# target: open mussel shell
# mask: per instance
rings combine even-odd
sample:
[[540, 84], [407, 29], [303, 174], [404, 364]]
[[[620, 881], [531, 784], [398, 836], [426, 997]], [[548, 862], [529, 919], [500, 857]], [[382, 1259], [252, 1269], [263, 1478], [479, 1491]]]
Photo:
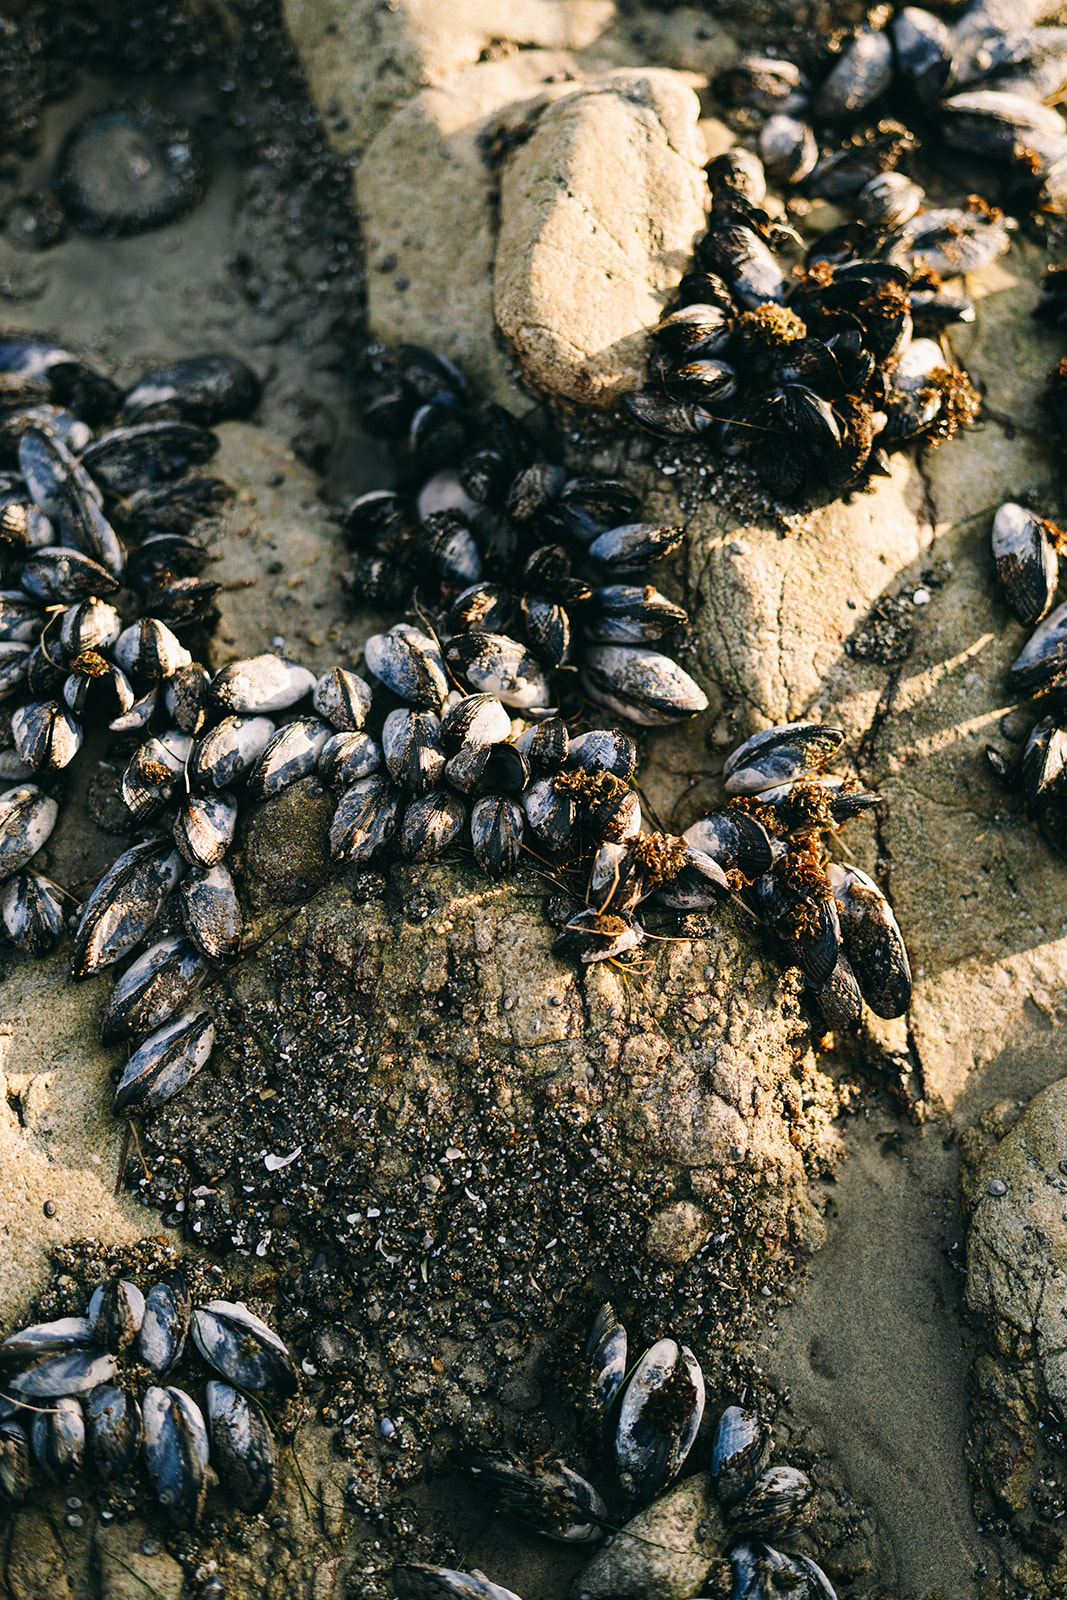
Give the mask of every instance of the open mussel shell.
[[615, 1440], [615, 1456], [621, 1484], [628, 1494], [642, 1500], [650, 1499], [676, 1475], [694, 1443], [703, 1413], [705, 1395], [703, 1374], [693, 1352], [669, 1338], [656, 1342], [640, 1360], [623, 1394]]
[[452, 1451], [451, 1459], [469, 1483], [498, 1509], [550, 1538], [569, 1543], [592, 1543], [601, 1538], [607, 1525], [608, 1508], [593, 1486], [562, 1462], [539, 1465], [499, 1452], [484, 1454], [469, 1450]]
[[145, 1297], [137, 1286], [123, 1279], [111, 1279], [95, 1288], [90, 1298], [87, 1315], [95, 1339], [106, 1351], [119, 1355], [133, 1343], [142, 1324], [145, 1307]]
[[739, 1406], [729, 1406], [722, 1414], [713, 1434], [710, 1467], [720, 1501], [725, 1505], [731, 1504], [749, 1491], [768, 1464], [772, 1448], [770, 1432], [756, 1414]]
[[292, 1358], [279, 1336], [242, 1304], [222, 1301], [213, 1301], [194, 1310], [192, 1324], [194, 1342], [204, 1359], [229, 1382], [239, 1389], [257, 1391], [272, 1389], [284, 1396], [296, 1393], [298, 1378]]
[[176, 1270], [166, 1274], [150, 1288], [146, 1298], [144, 1315], [137, 1339], [136, 1352], [139, 1359], [157, 1375], [162, 1375], [179, 1359], [184, 1349], [191, 1315], [191, 1300], [182, 1274]]
[[744, 1532], [783, 1536], [798, 1532], [814, 1520], [818, 1510], [818, 1494], [807, 1475], [798, 1469], [786, 1465], [766, 1469], [744, 1495], [725, 1508], [725, 1518], [729, 1524]]
[[270, 1430], [260, 1409], [229, 1385], [212, 1379], [206, 1386], [206, 1408], [211, 1447], [211, 1463], [217, 1474], [223, 1493], [242, 1510], [250, 1514], [261, 1512], [269, 1502], [274, 1489], [276, 1461]]
[[190, 1011], [169, 1022], [146, 1039], [129, 1059], [117, 1086], [113, 1108], [116, 1113], [132, 1110], [140, 1112], [156, 1108], [177, 1094], [197, 1074], [210, 1058], [215, 1036], [214, 1018], [211, 1013]]
[[178, 1527], [189, 1530], [196, 1526], [203, 1508], [209, 1452], [208, 1435], [200, 1409], [187, 1393], [177, 1388], [152, 1386], [146, 1391], [143, 1402], [143, 1452], [146, 1467], [160, 1504], [167, 1510]]
[[81, 1403], [76, 1397], [62, 1396], [55, 1399], [48, 1407], [39, 1409], [34, 1414], [30, 1433], [32, 1452], [37, 1466], [54, 1482], [64, 1482], [81, 1470], [85, 1460], [86, 1432], [85, 1417]]
[[94, 1388], [85, 1398], [84, 1409], [91, 1462], [96, 1473], [107, 1482], [125, 1476], [133, 1465], [142, 1441], [142, 1419], [140, 1407], [133, 1395], [117, 1385], [108, 1383]]

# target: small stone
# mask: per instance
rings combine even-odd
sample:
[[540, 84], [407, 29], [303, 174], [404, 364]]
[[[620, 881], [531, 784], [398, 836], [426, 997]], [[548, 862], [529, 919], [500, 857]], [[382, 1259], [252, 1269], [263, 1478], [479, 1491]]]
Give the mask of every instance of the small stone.
[[712, 1220], [706, 1212], [690, 1201], [679, 1200], [664, 1208], [653, 1216], [646, 1237], [646, 1250], [650, 1257], [671, 1265], [681, 1266], [697, 1252], [711, 1234]]
[[998, 1178], [994, 1178], [987, 1184], [987, 1193], [992, 1196], [999, 1197], [1007, 1193], [1007, 1184], [1002, 1180]]
[[654, 1600], [684, 1600], [696, 1593], [713, 1560], [725, 1553], [732, 1536], [727, 1534], [714, 1497], [710, 1472], [703, 1472], [688, 1479], [650, 1504], [620, 1530], [580, 1573], [571, 1590], [572, 1600]]

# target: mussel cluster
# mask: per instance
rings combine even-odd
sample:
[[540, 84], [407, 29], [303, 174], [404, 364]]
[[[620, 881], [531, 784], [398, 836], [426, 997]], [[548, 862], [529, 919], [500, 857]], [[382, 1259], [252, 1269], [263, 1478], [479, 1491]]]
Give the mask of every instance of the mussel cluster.
[[759, 150], [770, 176], [809, 197], [855, 204], [861, 222], [900, 231], [930, 225], [939, 213], [916, 217], [925, 197], [917, 184], [894, 173], [899, 163], [921, 147], [934, 158], [941, 148], [990, 163], [1003, 179], [999, 202], [1012, 210], [1067, 213], [1067, 122], [1053, 107], [1067, 89], [1067, 27], [1032, 25], [1047, 7], [1041, 0], [974, 0], [950, 23], [918, 6], [883, 8], [853, 34], [815, 82], [788, 59], [742, 57], [718, 77], [715, 89], [744, 125], [758, 126]]
[[[217, 1300], [193, 1306], [181, 1271], [167, 1272], [143, 1294], [133, 1283], [113, 1277], [95, 1288], [85, 1314], [22, 1328], [0, 1342], [0, 1503], [21, 1503], [37, 1482], [66, 1483], [85, 1469], [104, 1482], [130, 1479], [140, 1459], [160, 1503], [180, 1529], [194, 1529], [204, 1507], [210, 1465], [225, 1496], [245, 1512], [261, 1512], [273, 1494], [276, 1464], [271, 1432], [259, 1401], [248, 1395], [284, 1399], [296, 1393], [299, 1380], [290, 1354], [276, 1333], [243, 1304]], [[184, 1357], [190, 1333], [194, 1347], [215, 1376], [206, 1383], [204, 1411], [184, 1389], [163, 1381]]]
[[966, 211], [927, 213], [900, 229], [846, 228], [821, 236], [807, 249], [799, 275], [789, 279], [774, 250], [801, 243], [792, 229], [773, 222], [762, 208], [767, 184], [758, 156], [739, 148], [709, 164], [712, 203], [708, 229], [697, 243], [694, 268], [682, 279], [675, 302], [655, 330], [656, 348], [645, 387], [622, 397], [625, 411], [645, 429], [665, 438], [698, 438], [727, 459], [743, 459], [773, 495], [787, 501], [819, 493], [847, 491], [888, 472], [888, 452], [916, 443], [939, 443], [977, 415], [978, 396], [940, 337], [946, 322], [973, 319], [971, 302], [943, 293], [940, 276], [974, 269], [1007, 249], [1008, 237], [997, 216], [978, 201]]
[[[587, 1345], [586, 1419], [610, 1460], [601, 1476], [605, 1494], [562, 1461], [537, 1461], [507, 1452], [454, 1451], [452, 1459], [463, 1476], [493, 1507], [550, 1538], [576, 1544], [596, 1544], [618, 1528], [609, 1501], [629, 1517], [664, 1492], [686, 1465], [709, 1474], [727, 1531], [720, 1545], [705, 1545], [709, 1565], [700, 1591], [718, 1600], [763, 1600], [786, 1592], [797, 1600], [834, 1600], [834, 1590], [822, 1569], [808, 1555], [783, 1555], [764, 1538], [788, 1539], [811, 1525], [818, 1511], [818, 1494], [807, 1474], [789, 1465], [770, 1466], [771, 1433], [755, 1413], [735, 1404], [724, 1407], [713, 1428], [703, 1429], [706, 1383], [693, 1351], [671, 1338], [660, 1339], [628, 1370], [626, 1331], [609, 1302], [598, 1312]], [[515, 1600], [513, 1594], [483, 1576], [407, 1563], [393, 1571], [399, 1600]], [[615, 1591], [601, 1555], [576, 1580], [579, 1591], [587, 1580], [598, 1594]], [[621, 1527], [617, 1544], [627, 1543], [627, 1526]], [[628, 1583], [620, 1592], [636, 1593]]]

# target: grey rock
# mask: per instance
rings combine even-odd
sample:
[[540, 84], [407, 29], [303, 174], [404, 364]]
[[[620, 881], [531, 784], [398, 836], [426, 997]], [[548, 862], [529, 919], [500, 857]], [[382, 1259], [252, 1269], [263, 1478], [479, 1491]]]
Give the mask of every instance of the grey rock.
[[577, 1577], [571, 1590], [572, 1600], [675, 1600], [685, 1600], [698, 1591], [714, 1559], [724, 1554], [732, 1536], [727, 1534], [716, 1503], [710, 1473], [703, 1472], [690, 1477], [642, 1510], [609, 1540]]

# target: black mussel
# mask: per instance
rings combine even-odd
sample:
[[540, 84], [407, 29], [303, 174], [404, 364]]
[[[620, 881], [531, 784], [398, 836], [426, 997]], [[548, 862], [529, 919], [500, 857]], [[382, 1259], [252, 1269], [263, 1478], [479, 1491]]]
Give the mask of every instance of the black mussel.
[[687, 438], [703, 433], [715, 425], [716, 417], [710, 410], [693, 402], [674, 399], [656, 390], [639, 390], [630, 392], [622, 396], [621, 404], [634, 421], [650, 432], [665, 438]]
[[393, 1581], [402, 1600], [520, 1600], [514, 1592], [490, 1581], [480, 1572], [466, 1573], [451, 1569], [431, 1566], [420, 1563], [413, 1563], [393, 1568]]
[[139, 1112], [154, 1109], [173, 1097], [200, 1071], [210, 1057], [215, 1037], [214, 1019], [211, 1013], [190, 1011], [166, 1023], [143, 1042], [130, 1058], [117, 1085], [113, 1109], [116, 1113], [132, 1111]]
[[363, 732], [339, 732], [324, 744], [319, 755], [317, 769], [324, 781], [337, 787], [345, 788], [377, 771], [382, 763], [382, 752], [378, 743]]
[[642, 1500], [650, 1499], [677, 1474], [695, 1440], [704, 1409], [704, 1381], [700, 1366], [692, 1352], [671, 1339], [662, 1339], [644, 1354], [624, 1390], [615, 1440], [615, 1455], [621, 1483], [628, 1494]]
[[459, 510], [446, 510], [432, 513], [424, 519], [416, 537], [417, 549], [446, 582], [463, 587], [476, 583], [482, 575], [482, 557], [465, 517]]
[[216, 515], [233, 495], [233, 489], [221, 479], [208, 477], [184, 477], [179, 480], [156, 485], [136, 491], [122, 504], [111, 509], [117, 520], [121, 514], [124, 526], [128, 523], [143, 536], [150, 530], [154, 533], [186, 534], [199, 522]]
[[124, 1477], [133, 1466], [142, 1441], [142, 1420], [140, 1407], [133, 1396], [116, 1384], [102, 1384], [89, 1392], [84, 1401], [84, 1410], [90, 1457], [94, 1469], [101, 1479], [108, 1481]]
[[505, 506], [508, 516], [516, 523], [524, 524], [539, 516], [551, 502], [555, 500], [568, 482], [566, 470], [562, 465], [545, 462], [535, 462], [518, 473], [508, 489]]
[[595, 642], [618, 644], [640, 644], [654, 642], [688, 623], [688, 614], [651, 586], [614, 585], [594, 590], [585, 617], [583, 630], [587, 638]]
[[614, 572], [629, 572], [665, 558], [678, 549], [684, 537], [684, 527], [649, 524], [630, 524], [617, 527], [600, 535], [589, 547], [589, 557]]
[[252, 802], [264, 800], [315, 771], [319, 756], [332, 732], [330, 725], [318, 718], [299, 718], [278, 730], [265, 747], [247, 777], [245, 793]]
[[48, 1407], [35, 1411], [31, 1428], [31, 1447], [36, 1464], [50, 1480], [63, 1483], [80, 1471], [84, 1463], [86, 1438], [85, 1419], [81, 1403], [76, 1397], [61, 1396], [54, 1399]]
[[184, 216], [198, 202], [204, 186], [204, 169], [190, 134], [159, 109], [144, 103], [96, 111], [70, 133], [61, 151], [55, 185], [71, 220], [81, 231], [106, 237], [128, 236]]
[[496, 743], [508, 739], [511, 729], [511, 720], [501, 702], [492, 694], [481, 693], [467, 696], [457, 701], [445, 712], [440, 725], [441, 743], [447, 755], [455, 755], [462, 747]]
[[101, 565], [116, 579], [121, 579], [124, 567], [124, 553], [116, 535], [101, 511], [98, 489], [84, 468], [59, 439], [37, 429], [28, 429], [19, 440], [19, 464], [36, 501], [57, 530], [62, 544], [74, 547]]
[[100, 435], [83, 451], [81, 461], [87, 471], [102, 488], [116, 496], [128, 496], [143, 488], [178, 477], [189, 467], [210, 459], [219, 450], [216, 434], [193, 423], [165, 420], [130, 424]]
[[570, 479], [557, 496], [539, 512], [539, 528], [549, 537], [559, 534], [573, 537], [585, 544], [591, 543], [597, 536], [609, 529], [631, 521], [638, 511], [640, 503], [639, 498], [629, 486], [616, 480], [604, 479]]
[[57, 820], [59, 808], [57, 802], [34, 785], [23, 785], [0, 794], [0, 877], [6, 877], [22, 868], [43, 846], [50, 836]]
[[562, 1462], [535, 1465], [523, 1459], [497, 1452], [491, 1454], [462, 1449], [453, 1451], [450, 1458], [467, 1481], [496, 1508], [550, 1538], [569, 1543], [589, 1544], [600, 1539], [607, 1528], [608, 1508], [593, 1486]]
[[953, 42], [949, 29], [942, 19], [919, 7], [905, 6], [894, 16], [887, 30], [891, 40], [900, 79], [922, 107], [931, 107], [949, 88], [954, 72]]
[[2, 641], [0, 645], [0, 702], [13, 694], [28, 680], [32, 650], [29, 644], [12, 641]]
[[563, 605], [543, 597], [526, 595], [520, 604], [527, 637], [538, 659], [550, 669], [556, 669], [568, 659], [571, 651], [571, 631], [569, 615]]
[[843, 730], [812, 723], [799, 722], [774, 727], [754, 734], [733, 751], [724, 764], [723, 775], [727, 794], [734, 795], [752, 794], [803, 774], [820, 770], [839, 749], [844, 739]]
[[164, 685], [164, 705], [175, 726], [183, 733], [194, 736], [201, 731], [206, 717], [207, 697], [210, 678], [205, 668], [198, 662], [190, 662], [166, 679]]
[[65, 1352], [44, 1355], [26, 1364], [12, 1376], [4, 1380], [5, 1393], [19, 1401], [32, 1402], [70, 1395], [79, 1395], [113, 1379], [118, 1369], [117, 1358], [94, 1345]]
[[1067, 666], [1067, 601], [1053, 610], [1040, 624], [1013, 663], [1011, 669], [1012, 682], [1019, 688], [1033, 689], [1050, 681]]
[[925, 194], [920, 186], [901, 172], [892, 171], [876, 175], [859, 191], [855, 201], [855, 210], [861, 221], [873, 228], [895, 228], [911, 220], [924, 204]]
[[387, 688], [414, 707], [439, 713], [447, 698], [448, 684], [444, 661], [436, 640], [406, 624], [397, 624], [385, 634], [373, 635], [367, 640], [364, 649], [367, 667]]
[[274, 1486], [276, 1463], [270, 1429], [260, 1409], [229, 1385], [212, 1379], [206, 1386], [206, 1405], [211, 1447], [211, 1463], [218, 1475], [223, 1493], [245, 1512], [255, 1514], [263, 1510], [270, 1500]]
[[733, 313], [722, 306], [698, 303], [686, 304], [662, 319], [655, 331], [661, 346], [675, 359], [709, 356], [721, 353], [729, 342], [733, 325]]
[[471, 809], [470, 828], [472, 847], [478, 865], [489, 878], [498, 879], [516, 870], [521, 858], [525, 815], [522, 806], [516, 800], [498, 795], [485, 795], [475, 801]]
[[615, 959], [637, 948], [644, 940], [644, 931], [629, 913], [603, 913], [591, 907], [582, 911], [568, 921], [554, 942], [553, 949], [556, 953], [577, 957], [584, 964]]
[[121, 791], [124, 802], [136, 820], [147, 821], [157, 814], [173, 797], [176, 787], [183, 778], [193, 750], [193, 739], [189, 736], [172, 730], [159, 737], [152, 736], [136, 750], [122, 776]]
[[179, 904], [183, 923], [187, 933], [199, 950], [212, 961], [225, 962], [236, 960], [240, 953], [243, 919], [233, 879], [227, 867], [221, 862], [209, 868], [192, 868], [179, 886]]
[[53, 949], [62, 935], [64, 923], [63, 913], [64, 895], [58, 887], [37, 873], [22, 870], [9, 878], [0, 890], [0, 926], [6, 939], [27, 954], [41, 956]]
[[185, 938], [173, 935], [152, 946], [130, 966], [115, 985], [99, 1024], [100, 1039], [105, 1044], [114, 1044], [126, 1039], [151, 1033], [188, 1005], [208, 976], [208, 968], [196, 948]]
[[439, 854], [458, 838], [466, 825], [467, 813], [465, 803], [449, 789], [439, 788], [414, 799], [406, 806], [400, 828], [400, 848], [403, 855], [411, 860], [427, 860]]
[[598, 1415], [604, 1416], [621, 1389], [626, 1373], [628, 1341], [625, 1328], [618, 1320], [611, 1302], [605, 1302], [594, 1321], [586, 1346], [586, 1357], [590, 1371], [591, 1400]]
[[175, 888], [185, 872], [185, 862], [169, 840], [149, 840], [123, 853], [104, 875], [85, 904], [74, 937], [71, 972], [74, 979], [84, 979], [128, 953], [143, 938], [155, 920], [166, 896]]
[[523, 732], [515, 742], [516, 749], [526, 758], [531, 776], [536, 779], [555, 773], [562, 769], [568, 759], [570, 739], [565, 721], [560, 716], [550, 716], [534, 724]]
[[32, 644], [38, 639], [45, 623], [45, 613], [42, 607], [33, 603], [22, 590], [0, 591], [0, 641]]
[[[175, 533], [158, 533], [148, 537], [139, 545], [127, 552], [126, 571], [135, 583], [139, 584], [146, 593], [154, 596], [159, 592], [158, 585], [164, 577], [194, 578], [208, 565], [212, 558], [210, 553], [202, 544], [186, 535]], [[156, 603], [153, 597], [152, 609], [156, 611]]]
[[662, 725], [690, 718], [705, 710], [708, 702], [703, 692], [671, 658], [637, 647], [598, 645], [585, 650], [581, 671], [582, 687], [591, 700], [640, 725]]
[[570, 836], [575, 821], [575, 804], [571, 794], [557, 789], [554, 775], [532, 781], [521, 796], [521, 802], [531, 829], [543, 843], [555, 849], [561, 848]]
[[113, 647], [112, 658], [134, 685], [142, 688], [169, 679], [178, 671], [191, 663], [190, 654], [164, 622], [146, 615], [122, 632]]
[[124, 423], [164, 419], [178, 419], [207, 426], [226, 419], [246, 417], [255, 409], [260, 397], [260, 383], [255, 373], [239, 358], [226, 354], [209, 354], [180, 360], [150, 372], [128, 391], [123, 400], [122, 415]]
[[191, 866], [213, 867], [222, 860], [235, 835], [239, 807], [234, 795], [224, 792], [191, 793], [183, 799], [173, 830], [174, 840], [183, 857]]
[[450, 634], [473, 630], [505, 633], [514, 623], [517, 612], [517, 599], [513, 592], [496, 584], [481, 583], [472, 585], [460, 593], [447, 612], [445, 618], [445, 631]]
[[183, 1275], [178, 1271], [170, 1271], [150, 1287], [146, 1298], [144, 1316], [136, 1343], [137, 1357], [157, 1375], [161, 1375], [179, 1359], [184, 1349], [191, 1315], [191, 1301]]
[[177, 628], [188, 628], [217, 614], [215, 601], [222, 585], [212, 580], [204, 580], [189, 576], [175, 576], [168, 574], [159, 574], [145, 586], [144, 603], [159, 620]]
[[87, 1316], [95, 1339], [106, 1351], [119, 1355], [133, 1343], [143, 1320], [145, 1300], [137, 1286], [123, 1279], [113, 1278], [97, 1286], [92, 1293], [87, 1310]]
[[403, 792], [381, 777], [369, 776], [353, 782], [345, 791], [333, 815], [330, 833], [331, 856], [334, 861], [360, 863], [370, 860], [374, 853], [394, 835], [398, 828], [403, 801]]
[[1060, 530], [1024, 507], [1011, 503], [999, 507], [993, 520], [992, 549], [997, 575], [1013, 613], [1021, 623], [1032, 625], [1040, 621], [1049, 610], [1058, 582], [1058, 545], [1063, 536]]
[[208, 1435], [200, 1409], [185, 1392], [177, 1388], [152, 1386], [146, 1391], [143, 1401], [143, 1452], [146, 1467], [159, 1501], [179, 1527], [188, 1530], [195, 1527], [203, 1508], [209, 1452]]
[[659, 903], [675, 909], [689, 911], [706, 909], [718, 903], [730, 889], [730, 884], [723, 869], [713, 857], [689, 845], [685, 850], [676, 868], [658, 888]]
[[743, 306], [750, 309], [767, 302], [785, 303], [785, 283], [781, 268], [772, 252], [757, 233], [741, 223], [730, 222], [710, 229], [697, 245], [698, 262], [706, 269], [722, 276]]
[[760, 132], [759, 148], [765, 171], [776, 182], [788, 185], [798, 184], [812, 172], [818, 160], [818, 147], [812, 128], [799, 117], [784, 113], [776, 113], [767, 120]]
[[786, 1465], [766, 1469], [747, 1492], [724, 1510], [728, 1524], [746, 1532], [783, 1536], [798, 1532], [814, 1520], [818, 1509], [818, 1496], [813, 1484], [803, 1472]]
[[838, 908], [826, 870], [813, 852], [803, 849], [788, 852], [772, 871], [755, 880], [754, 891], [756, 908], [763, 921], [783, 942], [789, 955], [813, 985], [822, 986], [832, 974], [841, 945], [841, 928]]
[[747, 56], [739, 59], [717, 76], [714, 84], [715, 92], [731, 106], [741, 106], [765, 113], [772, 113], [787, 109], [792, 111], [805, 109], [810, 86], [794, 62], [774, 57]]
[[877, 1015], [888, 1018], [903, 1015], [911, 1000], [911, 972], [904, 940], [886, 896], [874, 881], [859, 869], [830, 863], [827, 873], [838, 905], [842, 939], [849, 962], [863, 997]]
[[770, 870], [774, 857], [770, 838], [761, 821], [738, 810], [713, 814], [697, 821], [685, 832], [684, 839], [692, 848], [708, 854], [727, 872], [736, 870], [749, 879], [759, 877]]
[[101, 564], [79, 550], [62, 546], [46, 546], [36, 551], [19, 573], [18, 583], [26, 594], [47, 606], [65, 605], [90, 596], [97, 597], [115, 592], [119, 586], [117, 579]]
[[110, 725], [117, 719], [128, 715], [136, 702], [135, 691], [122, 669], [94, 651], [87, 651], [72, 661], [70, 673], [64, 681], [61, 692], [62, 700], [80, 724], [92, 715]]
[[989, 89], [981, 89], [961, 93], [942, 101], [939, 108], [941, 130], [946, 143], [969, 154], [1007, 160], [1023, 152], [1030, 146], [1043, 140], [1062, 138], [1067, 131], [1063, 117], [1049, 107], [1020, 95]]
[[707, 163], [705, 168], [708, 184], [717, 199], [722, 187], [737, 191], [755, 207], [761, 207], [766, 197], [766, 177], [762, 163], [758, 155], [738, 144]]
[[846, 955], [842, 949], [838, 955], [833, 971], [825, 983], [810, 990], [814, 1001], [827, 1027], [839, 1031], [851, 1031], [861, 1024], [863, 1012], [863, 998], [858, 982]]
[[21, 761], [36, 772], [60, 770], [71, 763], [81, 746], [83, 730], [66, 706], [54, 700], [29, 702], [12, 713], [11, 726], [15, 747]]
[[770, 1432], [756, 1414], [739, 1406], [730, 1406], [723, 1413], [716, 1427], [712, 1442], [710, 1468], [720, 1500], [725, 1506], [734, 1502], [751, 1489], [768, 1463], [772, 1448]]
[[859, 30], [815, 95], [813, 105], [816, 118], [830, 122], [845, 120], [868, 108], [891, 87], [894, 69], [893, 50], [888, 34], [866, 27]]
[[382, 751], [387, 769], [394, 782], [418, 795], [426, 794], [438, 784], [445, 769], [445, 755], [441, 739], [441, 723], [434, 713], [401, 708], [387, 714], [382, 729]]
[[356, 674], [336, 666], [317, 680], [312, 695], [312, 703], [315, 711], [339, 731], [359, 731], [363, 729], [372, 699], [372, 691], [365, 681]]
[[614, 729], [595, 729], [570, 740], [566, 757], [568, 766], [592, 773], [603, 772], [628, 781], [635, 773], [637, 762], [637, 747], [629, 736]]
[[273, 1390], [284, 1397], [296, 1393], [298, 1377], [291, 1355], [278, 1335], [243, 1304], [217, 1300], [194, 1309], [191, 1327], [194, 1341], [203, 1358], [228, 1381], [240, 1389], [257, 1391]]
[[291, 708], [314, 690], [316, 679], [313, 672], [295, 663], [272, 653], [234, 662], [220, 670], [211, 681], [209, 699], [212, 706], [223, 714], [261, 715]]
[[101, 1353], [95, 1347], [91, 1328], [87, 1317], [77, 1316], [29, 1326], [6, 1337], [0, 1344], [0, 1373], [15, 1370], [42, 1356], [67, 1353], [77, 1350], [91, 1350], [94, 1355]]
[[[810, 197], [840, 202], [858, 194], [875, 175], [894, 170], [904, 156], [917, 145], [916, 137], [899, 122], [885, 117], [873, 126], [861, 129], [820, 159], [803, 181], [803, 192]], [[806, 259], [833, 259], [840, 247], [851, 241], [853, 249], [863, 245], [866, 237], [866, 225], [856, 221], [815, 241]]]
[[1018, 764], [1018, 777], [1022, 784], [1028, 816], [1038, 819], [1049, 805], [1059, 799], [1067, 787], [1067, 732], [1056, 726], [1051, 717], [1043, 717], [1031, 728]]
[[453, 637], [445, 646], [445, 659], [451, 671], [466, 681], [472, 691], [494, 694], [505, 706], [523, 710], [545, 708], [549, 703], [550, 690], [546, 676], [539, 663], [522, 644], [505, 636], [477, 631]]
[[461, 794], [473, 797], [489, 794], [520, 795], [529, 781], [530, 769], [527, 759], [515, 745], [500, 741], [489, 744], [467, 745], [450, 758], [444, 768], [444, 774], [449, 784]]
[[270, 718], [263, 716], [228, 716], [208, 731], [197, 743], [190, 764], [190, 777], [194, 784], [226, 790], [240, 780], [258, 759], [275, 734], [275, 724]]
[[29, 1438], [19, 1422], [4, 1419], [0, 1424], [0, 1497], [13, 1504], [19, 1504], [27, 1497], [33, 1486], [33, 1473], [32, 1458]]
[[59, 625], [59, 647], [52, 652], [58, 661], [68, 665], [88, 651], [101, 653], [109, 651], [117, 642], [122, 632], [121, 622], [118, 612], [106, 602], [90, 598], [71, 605], [61, 614]]
[[880, 250], [884, 259], [909, 271], [923, 269], [935, 272], [942, 278], [977, 272], [1004, 253], [1010, 246], [1009, 231], [999, 214], [977, 208], [968, 210], [950, 209], [922, 211], [886, 236]]

